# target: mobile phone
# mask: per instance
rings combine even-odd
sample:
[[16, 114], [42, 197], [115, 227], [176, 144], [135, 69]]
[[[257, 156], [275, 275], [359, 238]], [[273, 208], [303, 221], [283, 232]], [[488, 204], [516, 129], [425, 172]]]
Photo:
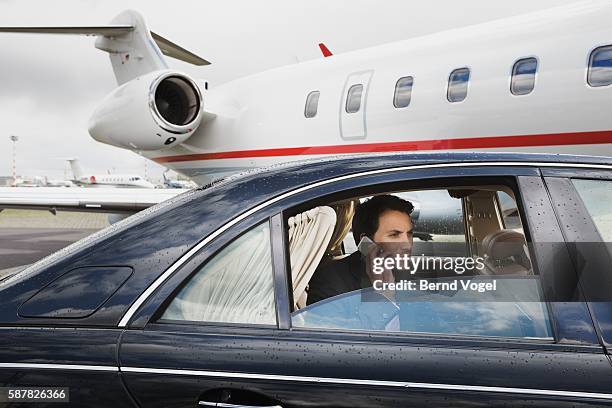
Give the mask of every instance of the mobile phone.
[[364, 258], [368, 257], [372, 250], [372, 245], [374, 245], [377, 249], [378, 251], [379, 246], [367, 236], [363, 236], [360, 241], [358, 245], [358, 249]]

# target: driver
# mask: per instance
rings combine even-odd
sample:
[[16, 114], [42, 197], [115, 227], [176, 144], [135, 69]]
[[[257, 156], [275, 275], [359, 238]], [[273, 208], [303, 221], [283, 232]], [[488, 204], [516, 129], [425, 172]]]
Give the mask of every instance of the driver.
[[[411, 253], [413, 238], [413, 226], [411, 215], [414, 207], [411, 203], [396, 196], [386, 194], [373, 197], [357, 206], [352, 222], [352, 231], [356, 243], [367, 237], [376, 244], [398, 243], [403, 248], [402, 252]], [[323, 264], [318, 267], [309, 283], [307, 301], [308, 305], [315, 303], [330, 297], [360, 289], [372, 287], [374, 280], [381, 279], [385, 282], [394, 282], [393, 271], [386, 270], [380, 275], [376, 275], [372, 272], [372, 268], [366, 268], [365, 256], [359, 250], [350, 255], [339, 260], [334, 260]]]

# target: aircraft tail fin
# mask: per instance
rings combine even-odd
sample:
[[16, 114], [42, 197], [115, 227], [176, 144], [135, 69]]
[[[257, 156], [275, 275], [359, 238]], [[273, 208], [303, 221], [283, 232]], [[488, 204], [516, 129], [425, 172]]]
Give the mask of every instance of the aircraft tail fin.
[[109, 53], [115, 76], [119, 85], [139, 76], [153, 71], [168, 68], [163, 56], [164, 55], [195, 65], [207, 65], [211, 63], [156, 33], [149, 30], [142, 15], [132, 10], [125, 10], [112, 20], [110, 25], [85, 27], [86, 26], [56, 27], [0, 27], [0, 32], [56, 34], [69, 34], [97, 36], [95, 47]]
[[324, 43], [318, 43], [319, 47], [324, 57], [329, 57], [333, 55], [332, 53], [327, 47]]
[[83, 175], [83, 172], [78, 161], [78, 159], [74, 158], [76, 159], [67, 159], [71, 167], [73, 175], [73, 179], [78, 181], [79, 180], [80, 180]]

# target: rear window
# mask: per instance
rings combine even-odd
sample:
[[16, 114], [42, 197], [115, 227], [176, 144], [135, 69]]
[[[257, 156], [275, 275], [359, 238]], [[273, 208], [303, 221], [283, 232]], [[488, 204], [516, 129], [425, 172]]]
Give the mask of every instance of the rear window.
[[607, 180], [572, 179], [573, 183], [584, 203], [604, 242], [612, 242], [612, 181]]
[[376, 191], [376, 195], [345, 197], [337, 201], [315, 201], [312, 208], [302, 206], [287, 219], [288, 243], [287, 251], [290, 257], [293, 300], [291, 323], [294, 328], [349, 331], [412, 333], [432, 335], [479, 336], [552, 340], [553, 332], [541, 286], [540, 278], [533, 266], [514, 191], [510, 186], [487, 183], [427, 189]]

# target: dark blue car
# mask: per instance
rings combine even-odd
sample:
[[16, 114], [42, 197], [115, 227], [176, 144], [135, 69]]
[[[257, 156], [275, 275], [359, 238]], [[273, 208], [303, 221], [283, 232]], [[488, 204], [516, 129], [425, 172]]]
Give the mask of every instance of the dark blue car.
[[[234, 176], [182, 195], [132, 216], [0, 281], [0, 388], [0, 404], [58, 406], [40, 393], [46, 389], [64, 388], [69, 405], [88, 407], [429, 407], [524, 406], [553, 407], [612, 406], [612, 258], [608, 242], [612, 242], [612, 159], [553, 155], [451, 153], [447, 154], [389, 154], [343, 157], [281, 165]], [[396, 286], [391, 296], [373, 286], [341, 290], [315, 302], [313, 277], [334, 278], [335, 266], [360, 257], [361, 245], [350, 232], [355, 211], [371, 197], [390, 194], [412, 203], [413, 240], [412, 255], [454, 263], [452, 272], [441, 263], [401, 280], [407, 288], [411, 281], [426, 280], [427, 289], [412, 291]], [[465, 258], [481, 258], [482, 269], [469, 271], [462, 267]], [[15, 390], [39, 389], [27, 399], [16, 398]]]

